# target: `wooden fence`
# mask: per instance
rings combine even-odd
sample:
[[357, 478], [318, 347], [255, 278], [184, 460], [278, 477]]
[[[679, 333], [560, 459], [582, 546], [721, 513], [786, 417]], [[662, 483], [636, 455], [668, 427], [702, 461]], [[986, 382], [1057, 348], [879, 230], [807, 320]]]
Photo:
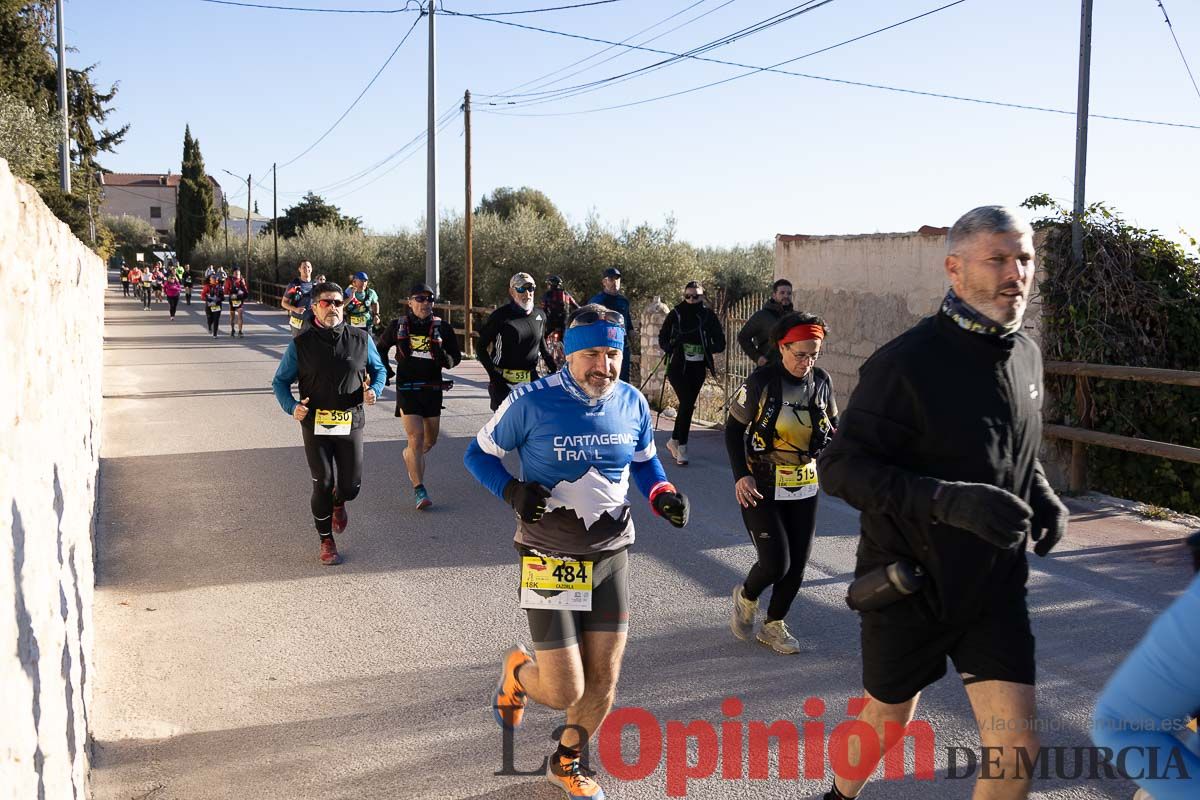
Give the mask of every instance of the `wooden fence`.
[[1081, 426], [1077, 427], [1050, 424], [1044, 426], [1044, 436], [1072, 442], [1069, 485], [1072, 492], [1086, 491], [1087, 482], [1086, 445], [1099, 446], [1196, 464], [1200, 464], [1200, 448], [1090, 430], [1094, 416], [1094, 405], [1089, 378], [1155, 383], [1200, 388], [1200, 372], [1071, 362], [1050, 361], [1044, 364], [1045, 374], [1075, 377], [1075, 410]]

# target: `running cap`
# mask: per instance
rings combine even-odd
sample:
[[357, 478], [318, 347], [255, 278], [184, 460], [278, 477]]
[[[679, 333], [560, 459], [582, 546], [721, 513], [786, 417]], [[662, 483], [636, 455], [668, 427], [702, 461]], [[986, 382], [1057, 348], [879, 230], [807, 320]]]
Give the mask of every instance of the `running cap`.
[[360, 271], [353, 274], [353, 279], [356, 280], [369, 281], [368, 274], [364, 271]]
[[622, 278], [622, 273], [618, 268], [614, 267], [610, 267], [605, 270], [602, 277], [609, 278]]
[[509, 282], [510, 289], [514, 289], [529, 286], [536, 287], [536, 282], [530, 274], [525, 272], [518, 272], [512, 276]]
[[421, 294], [425, 294], [434, 295], [435, 293], [431, 287], [424, 283], [416, 283], [411, 286], [409, 293], [409, 297]]

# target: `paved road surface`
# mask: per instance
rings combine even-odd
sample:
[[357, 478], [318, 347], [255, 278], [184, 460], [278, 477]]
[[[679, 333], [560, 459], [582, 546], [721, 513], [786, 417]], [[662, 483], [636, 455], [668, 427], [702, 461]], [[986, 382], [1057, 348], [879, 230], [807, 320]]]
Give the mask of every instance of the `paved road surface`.
[[[378, 798], [553, 798], [561, 795], [537, 776], [503, 776], [503, 744], [488, 707], [501, 649], [528, 636], [515, 600], [511, 511], [472, 481], [460, 463], [467, 443], [489, 416], [482, 370], [472, 363], [458, 369], [426, 480], [436, 505], [428, 512], [415, 512], [401, 456], [403, 432], [390, 392], [367, 415], [364, 486], [339, 545], [347, 562], [339, 568], [321, 567], [308, 508], [309, 480], [296, 424], [279, 410], [268, 383], [288, 338], [282, 313], [252, 305], [243, 339], [207, 337], [198, 302], [169, 323], [163, 304], [147, 312], [112, 287], [106, 299], [105, 414], [97, 550], [94, 797], [98, 800]], [[707, 720], [720, 730], [722, 699], [735, 695], [745, 706], [738, 720], [805, 722], [805, 698], [823, 698], [827, 731], [845, 719], [846, 703], [859, 687], [857, 619], [843, 604], [857, 534], [857, 514], [842, 502], [822, 497], [812, 564], [788, 623], [809, 649], [793, 658], [733, 639], [727, 627], [728, 593], [753, 561], [734, 501], [719, 433], [694, 434], [692, 466], [667, 472], [694, 499], [692, 522], [684, 532], [672, 529], [637, 501], [631, 634], [617, 705], [650, 710], [664, 732], [668, 721]], [[1039, 648], [1039, 699], [1047, 745], [1082, 746], [1094, 696], [1117, 662], [1187, 580], [1176, 531], [1160, 531], [1103, 508], [1079, 514], [1070, 539], [1050, 560], [1035, 559], [1031, 590]], [[977, 747], [965, 693], [955, 678], [928, 689], [919, 713], [936, 730], [938, 781], [874, 784], [864, 798], [964, 798], [971, 781], [945, 781], [946, 747]], [[794, 798], [817, 794], [826, 780], [779, 780], [772, 758], [771, 780], [709, 778], [688, 783], [688, 796], [703, 798]], [[534, 707], [512, 745], [515, 768], [531, 771], [548, 752], [560, 714]], [[1128, 798], [1133, 788], [1122, 781], [1052, 780], [1037, 785], [1037, 798]], [[600, 776], [610, 798], [665, 797], [668, 774], [663, 761], [642, 781]], [[632, 729], [623, 737], [627, 762], [639, 759]]]

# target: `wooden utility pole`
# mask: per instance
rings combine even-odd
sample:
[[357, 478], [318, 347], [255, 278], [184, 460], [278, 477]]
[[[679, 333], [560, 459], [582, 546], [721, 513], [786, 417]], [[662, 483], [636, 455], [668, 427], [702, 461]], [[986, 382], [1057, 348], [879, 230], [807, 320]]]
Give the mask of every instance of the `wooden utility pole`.
[[[1072, 219], [1072, 257], [1076, 266], [1082, 265], [1084, 256], [1082, 220], [1086, 209], [1085, 187], [1089, 102], [1092, 13], [1093, 0], [1082, 0], [1078, 89], [1077, 102], [1077, 123], [1074, 200]], [[1087, 452], [1085, 444], [1075, 440], [1072, 444], [1072, 457], [1068, 488], [1074, 492], [1086, 491], [1087, 477]], [[1079, 417], [1078, 424], [1082, 427], [1091, 427], [1091, 418], [1087, 377], [1076, 377], [1076, 412]]]
[[465, 140], [465, 298], [465, 322], [464, 351], [469, 356], [473, 356], [473, 319], [471, 311], [473, 303], [473, 206], [472, 189], [470, 93], [467, 89], [464, 98]]
[[245, 280], [249, 286], [251, 266], [250, 262], [251, 252], [251, 217], [252, 199], [251, 195], [252, 189], [252, 174], [248, 174], [247, 181], [248, 192], [247, 197], [246, 222], [246, 257]]
[[56, 0], [56, 11], [57, 68], [59, 115], [61, 125], [59, 146], [60, 178], [60, 188], [64, 193], [71, 194], [69, 107], [66, 71], [63, 8], [63, 0]]
[[275, 280], [278, 280], [279, 272], [278, 230], [277, 197], [277, 167], [274, 163], [272, 167], [273, 179], [273, 211], [272, 224], [274, 243], [274, 262]]

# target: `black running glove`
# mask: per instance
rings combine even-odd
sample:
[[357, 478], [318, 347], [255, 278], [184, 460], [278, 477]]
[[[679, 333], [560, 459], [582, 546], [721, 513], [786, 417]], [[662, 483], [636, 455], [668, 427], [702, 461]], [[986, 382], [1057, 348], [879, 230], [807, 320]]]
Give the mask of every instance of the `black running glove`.
[[503, 493], [504, 498], [516, 511], [521, 520], [530, 524], [538, 522], [546, 512], [546, 500], [551, 496], [551, 491], [545, 487], [535, 482], [525, 482], [513, 479], [506, 486]]
[[672, 525], [677, 528], [682, 528], [687, 524], [690, 513], [690, 503], [685, 494], [671, 491], [664, 491], [656, 495], [652, 505], [655, 511]]
[[932, 507], [932, 515], [935, 520], [973, 533], [989, 543], [1001, 549], [1015, 549], [1029, 529], [1033, 511], [1025, 502], [1010, 492], [988, 484], [955, 482], [945, 482], [940, 484], [935, 492]]
[[1044, 557], [1056, 546], [1066, 533], [1070, 512], [1060, 500], [1042, 475], [1036, 474], [1031, 489], [1030, 504], [1033, 510], [1031, 537], [1035, 542], [1034, 550], [1037, 555]]

